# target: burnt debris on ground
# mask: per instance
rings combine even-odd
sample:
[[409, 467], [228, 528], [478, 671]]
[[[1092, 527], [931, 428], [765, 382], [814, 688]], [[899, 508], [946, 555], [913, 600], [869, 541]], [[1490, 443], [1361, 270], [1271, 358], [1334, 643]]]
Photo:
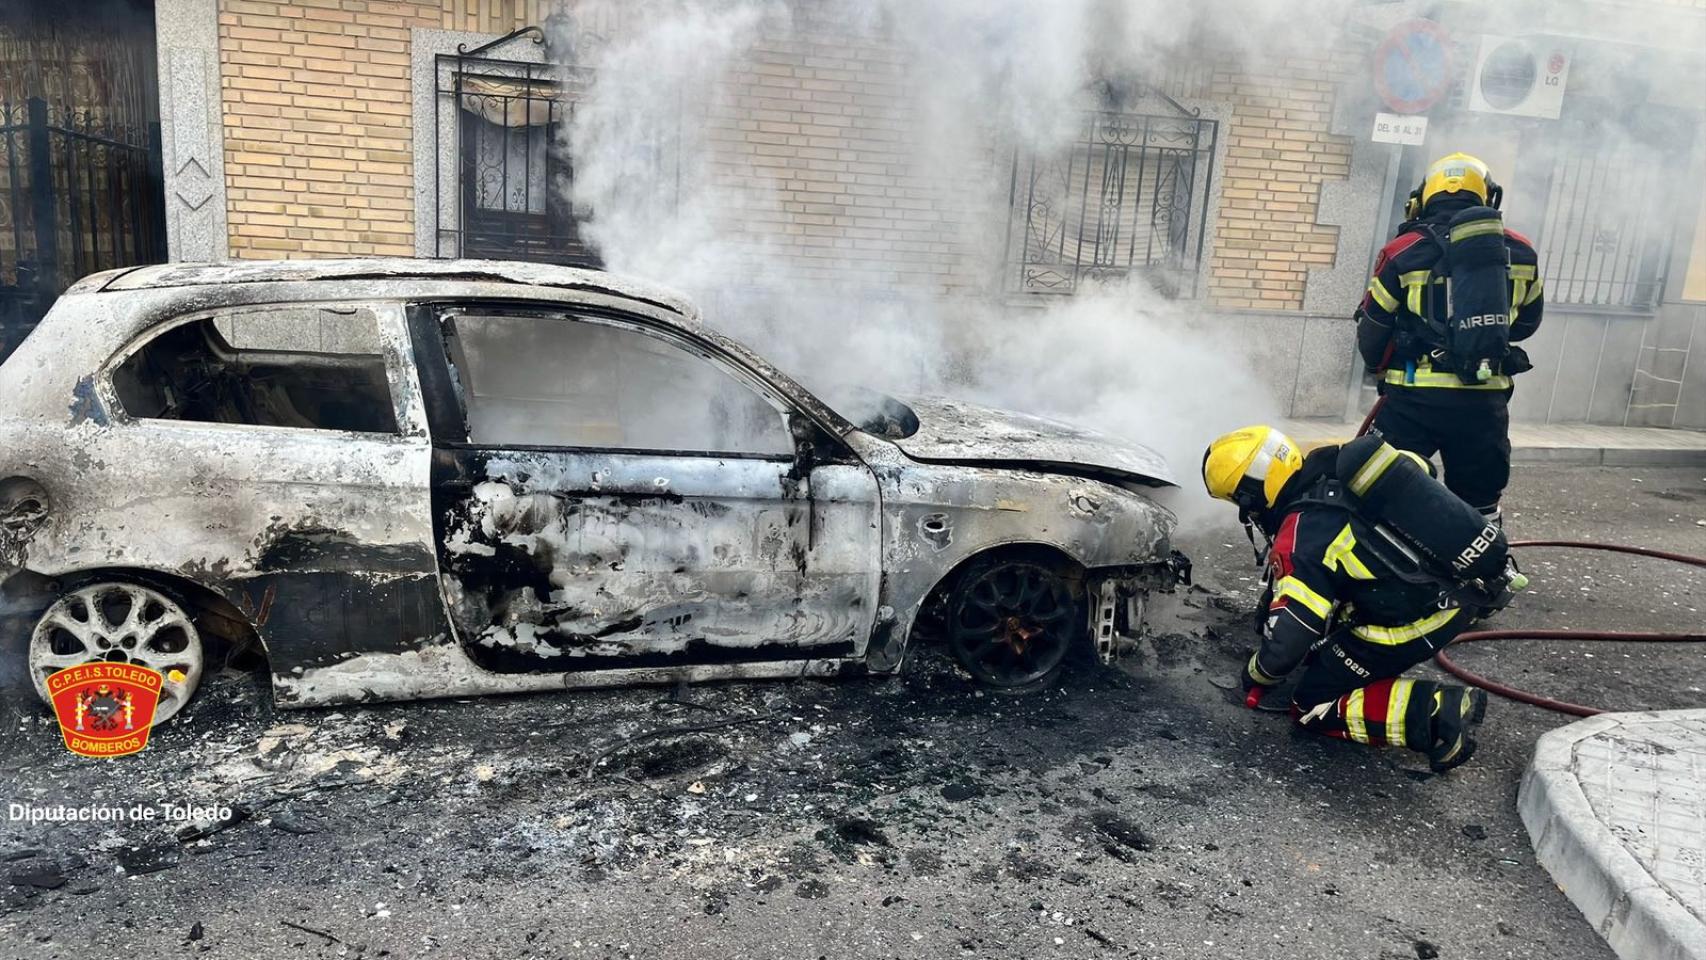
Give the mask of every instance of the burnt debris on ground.
[[[1258, 586], [1243, 536], [1229, 523], [1188, 545], [1205, 577], [1187, 594], [1182, 629], [1146, 643], [1116, 670], [1080, 670], [1059, 687], [1020, 697], [979, 692], [944, 655], [923, 653], [899, 676], [573, 692], [277, 712], [259, 674], [213, 670], [202, 693], [136, 757], [96, 763], [67, 753], [46, 713], [8, 703], [0, 731], [0, 801], [32, 808], [185, 804], [229, 811], [217, 822], [0, 822], [0, 937], [24, 957], [88, 955], [87, 945], [157, 956], [186, 945], [213, 956], [431, 954], [473, 957], [677, 955], [690, 943], [703, 955], [1061, 955], [1203, 957], [1285, 955], [1437, 957], [1609, 955], [1537, 865], [1509, 800], [1537, 736], [1564, 718], [1495, 702], [1474, 764], [1440, 778], [1408, 751], [1370, 750], [1295, 732], [1283, 718], [1248, 712], [1214, 682], [1234, 675], [1251, 644], [1249, 611]], [[1682, 706], [1706, 680], [1698, 653], [1517, 643], [1465, 650], [1464, 661], [1566, 696], [1592, 691], [1631, 709]], [[1502, 617], [1515, 628], [1571, 620], [1658, 630], [1700, 609], [1699, 581], [1561, 556], [1536, 558], [1537, 587]], [[1681, 550], [1699, 500], [1654, 499], [1644, 488], [1694, 490], [1696, 473], [1631, 482], [1626, 473], [1580, 470], [1568, 477], [1569, 498], [1529, 489], [1512, 521], [1522, 536], [1547, 536], [1591, 522], [1618, 525], [1604, 536]], [[821, 947], [826, 926], [862, 937], [844, 952]]]

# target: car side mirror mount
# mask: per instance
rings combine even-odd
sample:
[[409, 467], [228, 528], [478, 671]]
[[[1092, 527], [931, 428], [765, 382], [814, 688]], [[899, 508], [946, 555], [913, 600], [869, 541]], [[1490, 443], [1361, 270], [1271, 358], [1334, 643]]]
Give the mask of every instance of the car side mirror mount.
[[796, 411], [787, 415], [789, 430], [793, 440], [796, 460], [804, 466], [809, 466], [832, 462], [843, 462], [847, 456], [845, 449], [840, 443], [809, 417]]

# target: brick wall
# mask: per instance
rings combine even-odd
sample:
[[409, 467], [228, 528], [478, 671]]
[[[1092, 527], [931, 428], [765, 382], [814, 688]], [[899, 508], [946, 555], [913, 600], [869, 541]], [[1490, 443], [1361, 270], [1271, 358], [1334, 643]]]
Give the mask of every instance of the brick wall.
[[[782, 259], [794, 275], [819, 280], [895, 282], [914, 290], [944, 292], [971, 284], [963, 226], [971, 197], [958, 196], [950, 183], [930, 182], [916, 166], [918, 119], [902, 92], [904, 63], [900, 50], [880, 41], [842, 37], [761, 41], [737, 69], [712, 110], [708, 133], [711, 171], [716, 183], [737, 188], [747, 203], [730, 214], [730, 229], [762, 246], [766, 259]], [[966, 176], [979, 179], [990, 175], [986, 155]]]
[[[844, 278], [892, 271], [905, 282], [941, 290], [988, 290], [1000, 281], [991, 268], [1003, 251], [974, 239], [980, 224], [1005, 229], [1007, 211], [974, 206], [998, 197], [923, 179], [911, 163], [918, 150], [900, 139], [915, 135], [915, 118], [900, 93], [903, 65], [896, 50], [874, 41], [766, 42], [734, 78], [730, 97], [712, 117], [713, 162], [723, 182], [742, 185], [763, 202], [743, 208], [737, 230], [774, 239], [766, 255], [782, 255], [807, 276]], [[1207, 296], [1216, 307], [1301, 310], [1308, 270], [1332, 265], [1339, 245], [1337, 228], [1315, 224], [1321, 183], [1348, 178], [1352, 139], [1329, 133], [1341, 64], [1327, 59], [1291, 59], [1263, 73], [1208, 70], [1182, 94], [1225, 104], [1232, 111], [1219, 134], [1227, 140], [1214, 245], [1205, 258]], [[968, 182], [1006, 182], [1005, 160], [987, 155], [970, 159], [961, 176]]]
[[230, 249], [235, 257], [312, 257], [413, 254], [412, 145], [409, 39], [413, 26], [505, 32], [540, 16], [540, 0], [287, 0], [220, 0], [219, 29]]
[[[992, 289], [1000, 250], [988, 240], [1005, 226], [1005, 210], [976, 206], [1001, 194], [967, 187], [1005, 182], [1005, 162], [969, 151], [954, 183], [929, 182], [913, 167], [917, 123], [904, 94], [902, 53], [891, 43], [826, 35], [762, 42], [736, 72], [711, 113], [705, 148], [713, 177], [753, 200], [731, 214], [728, 241], [747, 241], [801, 276], [822, 279], [891, 278], [926, 293]], [[220, 31], [230, 247], [237, 257], [411, 255], [415, 249], [409, 31], [416, 26], [497, 33], [542, 20], [550, 0], [221, 0]], [[1221, 133], [1227, 144], [1215, 243], [1204, 264], [1210, 301], [1219, 306], [1282, 310], [1300, 309], [1308, 268], [1332, 263], [1337, 229], [1314, 225], [1320, 182], [1348, 175], [1350, 140], [1327, 134], [1333, 96], [1332, 62], [1292, 60], [1263, 75], [1204, 70], [1195, 93], [1231, 107]]]
[[1308, 269], [1332, 265], [1338, 245], [1337, 228], [1315, 224], [1322, 182], [1348, 179], [1352, 139], [1329, 134], [1339, 67], [1326, 59], [1292, 59], [1262, 72], [1215, 71], [1210, 98], [1230, 105], [1233, 114], [1223, 134], [1228, 140], [1214, 250], [1207, 265], [1209, 297], [1214, 304], [1227, 307], [1301, 310]]

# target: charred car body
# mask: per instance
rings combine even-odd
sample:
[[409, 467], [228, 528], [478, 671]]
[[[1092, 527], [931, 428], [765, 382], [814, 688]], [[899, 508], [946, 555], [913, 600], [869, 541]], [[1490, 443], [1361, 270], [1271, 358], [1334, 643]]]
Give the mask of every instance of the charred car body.
[[145, 663], [168, 678], [157, 717], [171, 716], [195, 691], [211, 641], [251, 645], [265, 653], [280, 706], [710, 679], [897, 671], [920, 619], [934, 619], [970, 672], [988, 683], [1018, 687], [1048, 678], [1076, 644], [1109, 652], [1138, 626], [1144, 596], [1177, 580], [1182, 560], [1169, 549], [1174, 517], [1143, 492], [1172, 482], [1163, 461], [1142, 449], [1056, 423], [941, 401], [881, 401], [865, 428], [850, 422], [757, 356], [700, 325], [692, 307], [669, 292], [597, 272], [504, 262], [376, 260], [153, 266], [94, 275], [74, 286], [0, 370], [0, 677], [8, 697], [41, 693], [52, 671], [96, 659]]

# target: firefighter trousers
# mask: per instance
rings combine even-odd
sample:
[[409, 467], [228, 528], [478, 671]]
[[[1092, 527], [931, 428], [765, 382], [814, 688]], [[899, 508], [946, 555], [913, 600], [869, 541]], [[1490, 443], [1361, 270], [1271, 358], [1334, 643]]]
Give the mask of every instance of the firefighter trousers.
[[[1312, 650], [1303, 675], [1293, 695], [1292, 715], [1300, 726], [1325, 735], [1377, 746], [1394, 744], [1425, 752], [1434, 742], [1433, 720], [1440, 684], [1400, 676], [1405, 670], [1427, 659], [1469, 627], [1472, 617], [1467, 610], [1439, 611], [1406, 627], [1336, 627]], [[1430, 620], [1446, 619], [1430, 627]]]
[[1394, 446], [1430, 458], [1438, 451], [1444, 466], [1443, 483], [1454, 493], [1487, 516], [1497, 517], [1500, 498], [1510, 478], [1511, 452], [1509, 433], [1508, 390], [1489, 391], [1458, 389], [1389, 386], [1385, 388], [1384, 401], [1372, 425], [1372, 431]]

